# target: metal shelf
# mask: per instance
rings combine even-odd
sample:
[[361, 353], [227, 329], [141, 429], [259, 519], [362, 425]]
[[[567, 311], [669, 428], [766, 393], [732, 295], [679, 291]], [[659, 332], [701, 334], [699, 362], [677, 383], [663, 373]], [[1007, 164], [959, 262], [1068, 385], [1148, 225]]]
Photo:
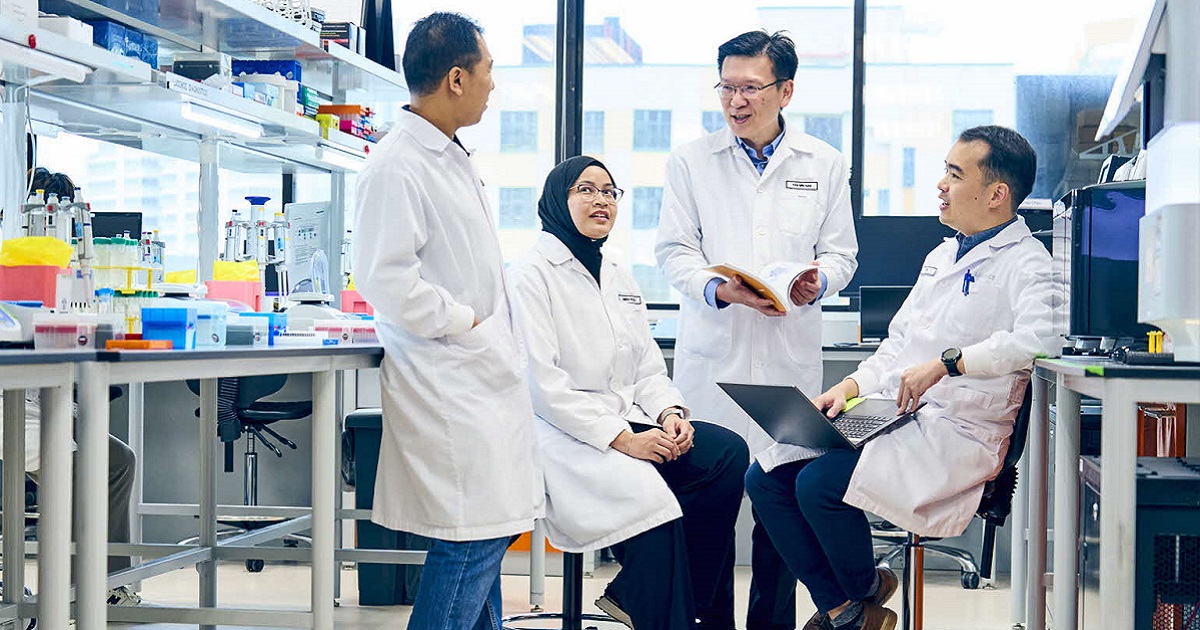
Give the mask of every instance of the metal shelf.
[[173, 50], [205, 50], [221, 52], [238, 59], [297, 60], [303, 67], [303, 84], [341, 102], [358, 102], [381, 110], [386, 104], [407, 102], [409, 95], [402, 75], [341, 46], [323, 42], [317, 33], [247, 0], [160, 0], [159, 14], [150, 22], [131, 17], [89, 0], [42, 0], [43, 9], [84, 19], [108, 19], [157, 37], [162, 51], [168, 56]]
[[[241, 172], [340, 172], [356, 170], [369, 149], [367, 142], [336, 131], [331, 140], [323, 139], [317, 122], [172, 74], [152, 70], [145, 63], [45, 31], [22, 28], [0, 18], [0, 58], [4, 81], [29, 87], [30, 116], [33, 121], [77, 135], [195, 162], [199, 160], [198, 145], [203, 138], [222, 140], [221, 167]], [[30, 35], [38, 48], [29, 48]]]

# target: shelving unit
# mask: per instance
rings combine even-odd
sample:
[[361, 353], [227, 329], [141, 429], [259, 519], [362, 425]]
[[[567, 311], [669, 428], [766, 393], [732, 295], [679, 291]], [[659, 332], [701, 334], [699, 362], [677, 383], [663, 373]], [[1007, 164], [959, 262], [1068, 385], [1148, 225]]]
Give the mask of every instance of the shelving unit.
[[[198, 280], [208, 279], [220, 246], [219, 201], [220, 173], [329, 173], [331, 204], [322, 244], [329, 257], [329, 269], [341, 269], [341, 240], [345, 231], [345, 195], [349, 174], [359, 170], [371, 143], [337, 131], [325, 139], [315, 122], [149, 66], [144, 62], [28, 25], [0, 17], [0, 208], [9, 209], [2, 229], [7, 237], [19, 231], [16, 209], [25, 201], [24, 134], [29, 122], [40, 132], [59, 131], [198, 163], [200, 167], [197, 230], [200, 254]], [[180, 51], [223, 52], [236, 59], [296, 59], [302, 65], [302, 83], [335, 102], [364, 104], [385, 115], [410, 99], [401, 75], [333, 43], [328, 49], [317, 35], [247, 0], [163, 0], [155, 23], [135, 19], [89, 0], [42, 0], [42, 10], [80, 18], [109, 20], [158, 38], [161, 63]], [[239, 622], [275, 625], [282, 620], [298, 620], [322, 628], [332, 627], [332, 586], [322, 582], [311, 613], [286, 614], [228, 610], [225, 618], [206, 608], [187, 619], [211, 624], [211, 619], [241, 617]], [[104, 628], [104, 619], [82, 614], [78, 620], [81, 630]], [[17, 606], [0, 607], [0, 619], [16, 615]], [[163, 565], [145, 571], [166, 571], [185, 565]], [[89, 602], [100, 595], [88, 590]], [[376, 115], [377, 125], [389, 122]]]
[[[220, 169], [249, 173], [330, 173], [333, 209], [327, 233], [331, 269], [340, 269], [340, 243], [344, 230], [345, 175], [360, 168], [371, 143], [336, 131], [326, 140], [315, 121], [235, 96], [217, 88], [150, 67], [143, 62], [53, 33], [0, 18], [0, 81], [6, 83], [2, 143], [15, 147], [26, 116], [37, 126], [195, 162], [201, 164], [199, 226], [201, 280], [208, 278], [218, 250], [219, 235], [217, 177]], [[322, 42], [317, 34], [247, 0], [162, 0], [156, 24], [136, 19], [89, 0], [42, 0], [42, 10], [85, 19], [106, 19], [158, 38], [162, 63], [179, 51], [223, 52], [236, 59], [298, 60], [302, 68], [302, 83], [334, 102], [362, 103], [381, 113], [395, 112], [409, 97], [402, 75], [340, 46]], [[25, 166], [8, 150], [0, 160], [5, 184], [19, 181]], [[24, 202], [22, 187], [5, 185], [2, 207], [15, 207]], [[6, 222], [4, 235], [15, 235], [14, 222]]]

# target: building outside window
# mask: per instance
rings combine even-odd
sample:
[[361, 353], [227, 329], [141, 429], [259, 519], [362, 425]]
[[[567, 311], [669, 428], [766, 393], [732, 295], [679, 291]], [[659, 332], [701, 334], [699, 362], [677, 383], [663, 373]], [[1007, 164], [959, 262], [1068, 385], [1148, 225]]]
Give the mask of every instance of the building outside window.
[[826, 142], [838, 150], [842, 151], [842, 115], [806, 115], [804, 122], [804, 132]]
[[634, 110], [633, 147], [634, 151], [653, 152], [666, 152], [671, 150], [671, 126], [672, 112], [668, 110]]
[[537, 111], [503, 111], [501, 115], [501, 141], [500, 148], [501, 152], [535, 152], [537, 148]]
[[712, 133], [717, 131], [726, 126], [723, 112], [719, 111], [704, 111], [702, 114], [702, 125], [705, 133]]
[[498, 215], [500, 229], [528, 229], [537, 228], [536, 189], [529, 187], [511, 188], [500, 188], [500, 201]]
[[658, 229], [663, 187], [634, 187], [633, 192], [633, 216], [632, 221], [634, 229]]
[[584, 154], [593, 155], [599, 155], [604, 153], [605, 119], [605, 112], [601, 111], [589, 111], [584, 113], [583, 126], [583, 139], [582, 146]]

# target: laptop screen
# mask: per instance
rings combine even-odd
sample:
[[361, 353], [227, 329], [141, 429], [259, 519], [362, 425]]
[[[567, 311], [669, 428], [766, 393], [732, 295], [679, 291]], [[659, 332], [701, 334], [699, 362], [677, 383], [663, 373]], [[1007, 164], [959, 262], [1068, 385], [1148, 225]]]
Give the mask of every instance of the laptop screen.
[[862, 286], [860, 290], [860, 341], [876, 341], [884, 339], [888, 336], [888, 328], [893, 318], [907, 297], [912, 287], [908, 286]]

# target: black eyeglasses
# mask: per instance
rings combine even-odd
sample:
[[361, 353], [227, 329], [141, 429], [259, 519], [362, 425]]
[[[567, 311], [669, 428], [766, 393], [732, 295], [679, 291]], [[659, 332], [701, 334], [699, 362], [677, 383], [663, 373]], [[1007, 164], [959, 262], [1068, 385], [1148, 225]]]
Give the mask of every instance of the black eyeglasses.
[[616, 203], [621, 199], [624, 193], [622, 189], [616, 187], [601, 189], [595, 186], [588, 184], [578, 184], [568, 188], [569, 191], [573, 190], [577, 191], [580, 195], [593, 200], [597, 194], [604, 195], [609, 202]]
[[762, 86], [748, 85], [739, 86], [725, 83], [717, 83], [714, 88], [720, 98], [724, 100], [731, 99], [735, 93], [740, 92], [745, 99], [753, 99], [763, 90], [781, 83], [788, 79], [779, 79], [771, 83]]

